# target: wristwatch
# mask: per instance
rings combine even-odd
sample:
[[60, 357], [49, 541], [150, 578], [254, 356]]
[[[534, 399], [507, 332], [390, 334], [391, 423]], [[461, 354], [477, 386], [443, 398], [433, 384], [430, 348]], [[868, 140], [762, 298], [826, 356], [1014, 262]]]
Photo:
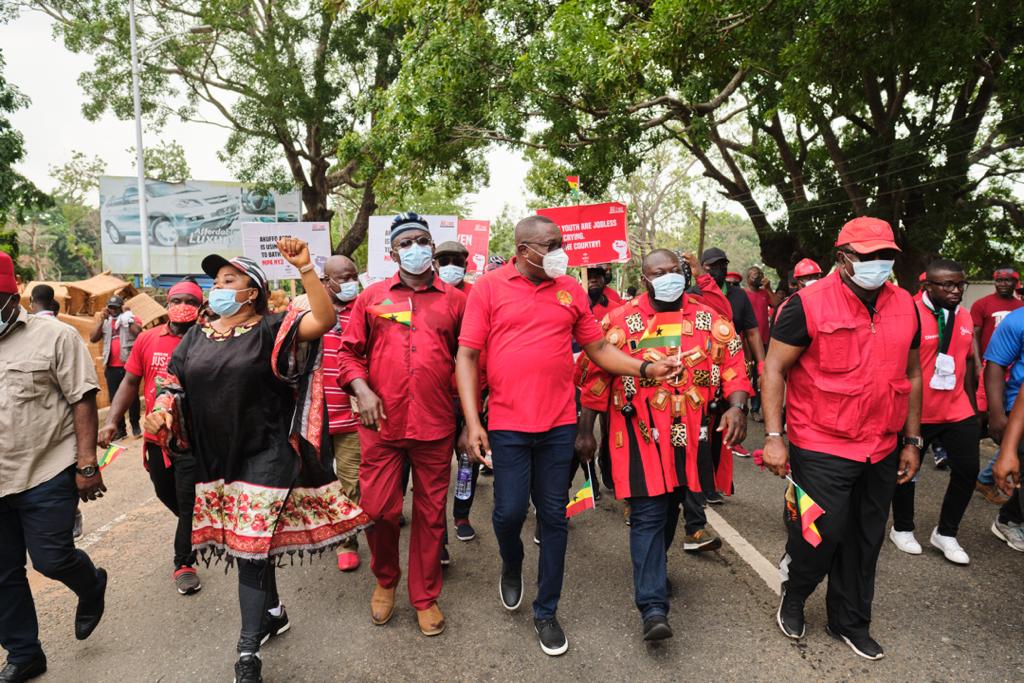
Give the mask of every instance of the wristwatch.
[[89, 465], [82, 468], [76, 468], [76, 472], [81, 476], [85, 478], [90, 478], [96, 475], [98, 471], [98, 467], [95, 465]]
[[924, 450], [924, 439], [920, 436], [903, 436], [901, 442], [902, 446], [914, 446], [920, 450]]

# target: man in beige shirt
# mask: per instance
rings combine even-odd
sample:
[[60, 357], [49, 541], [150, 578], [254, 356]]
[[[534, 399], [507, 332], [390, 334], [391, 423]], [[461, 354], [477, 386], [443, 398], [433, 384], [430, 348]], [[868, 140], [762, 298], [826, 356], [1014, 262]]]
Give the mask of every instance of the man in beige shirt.
[[95, 566], [87, 555], [74, 547], [72, 532], [77, 502], [95, 500], [106, 490], [96, 464], [97, 409], [95, 396], [99, 385], [87, 347], [73, 328], [54, 320], [30, 315], [20, 305], [11, 257], [0, 251], [0, 434], [4, 435], [0, 455], [0, 644], [8, 653], [7, 665], [0, 671], [0, 682], [22, 682], [46, 672], [46, 661], [38, 636], [38, 623], [26, 572], [26, 552], [31, 558], [33, 567], [44, 576], [63, 583], [79, 597], [75, 620], [75, 636], [82, 641], [97, 627], [103, 613], [107, 574]]

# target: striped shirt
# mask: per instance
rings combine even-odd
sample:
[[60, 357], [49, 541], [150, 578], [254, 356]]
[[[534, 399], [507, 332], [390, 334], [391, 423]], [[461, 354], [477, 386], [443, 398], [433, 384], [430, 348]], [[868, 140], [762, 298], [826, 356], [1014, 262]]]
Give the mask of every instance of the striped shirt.
[[342, 335], [351, 315], [352, 302], [348, 302], [338, 313], [338, 324], [323, 336], [324, 356], [323, 360], [325, 401], [327, 405], [330, 434], [347, 433], [355, 432], [359, 423], [358, 418], [352, 413], [349, 395], [341, 388], [338, 358], [338, 352]]

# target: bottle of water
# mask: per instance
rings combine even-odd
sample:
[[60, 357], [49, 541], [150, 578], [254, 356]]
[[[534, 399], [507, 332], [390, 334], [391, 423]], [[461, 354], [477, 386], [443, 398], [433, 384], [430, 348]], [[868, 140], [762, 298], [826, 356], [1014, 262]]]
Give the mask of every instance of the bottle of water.
[[454, 497], [460, 500], [468, 500], [472, 492], [472, 470], [473, 466], [467, 453], [463, 453], [459, 456]]

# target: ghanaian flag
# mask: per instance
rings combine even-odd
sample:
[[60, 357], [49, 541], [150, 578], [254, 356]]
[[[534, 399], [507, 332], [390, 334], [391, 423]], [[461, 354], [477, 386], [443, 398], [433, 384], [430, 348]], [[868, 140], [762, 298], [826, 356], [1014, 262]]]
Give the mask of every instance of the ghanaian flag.
[[395, 304], [390, 299], [386, 299], [379, 304], [367, 307], [367, 312], [372, 315], [384, 318], [407, 326], [411, 326], [411, 318], [412, 310], [411, 301]]
[[681, 312], [669, 312], [665, 313], [657, 313], [651, 320], [644, 334], [637, 343], [638, 348], [678, 347], [681, 343], [682, 329]]

